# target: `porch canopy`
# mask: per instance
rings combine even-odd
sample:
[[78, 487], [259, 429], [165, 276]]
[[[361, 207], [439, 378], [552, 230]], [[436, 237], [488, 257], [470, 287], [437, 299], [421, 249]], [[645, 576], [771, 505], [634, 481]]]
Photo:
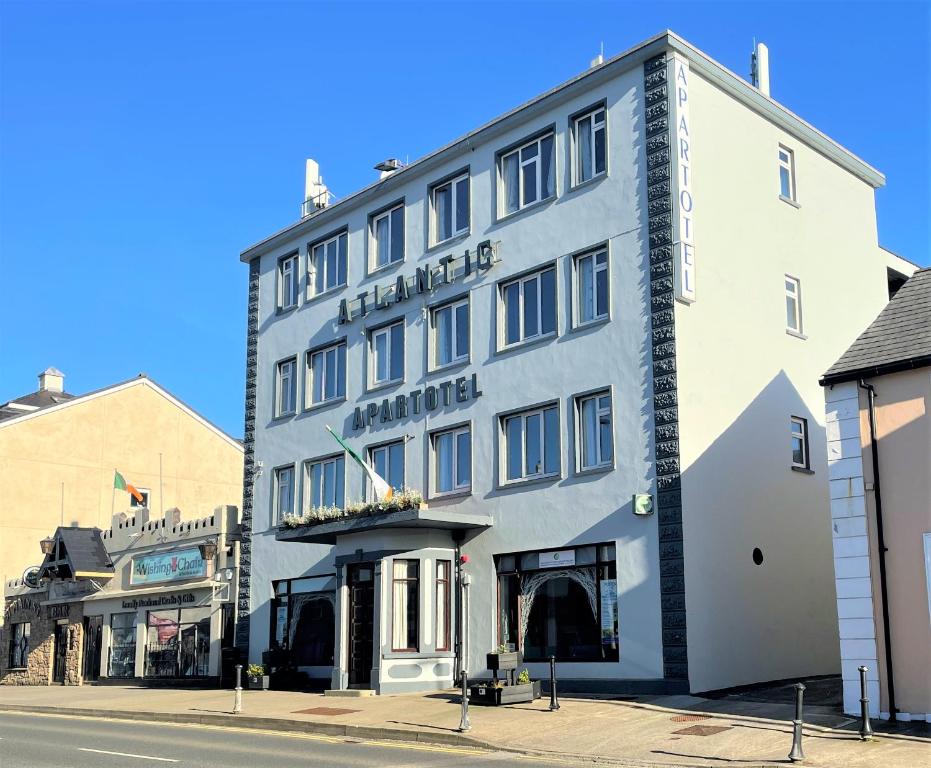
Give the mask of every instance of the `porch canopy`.
[[337, 519], [303, 524], [296, 527], [280, 527], [276, 534], [276, 541], [335, 544], [339, 536], [367, 531], [390, 529], [404, 529], [461, 530], [484, 529], [493, 526], [493, 518], [488, 515], [448, 511], [441, 509], [429, 509], [425, 505], [417, 508], [378, 514], [345, 516]]

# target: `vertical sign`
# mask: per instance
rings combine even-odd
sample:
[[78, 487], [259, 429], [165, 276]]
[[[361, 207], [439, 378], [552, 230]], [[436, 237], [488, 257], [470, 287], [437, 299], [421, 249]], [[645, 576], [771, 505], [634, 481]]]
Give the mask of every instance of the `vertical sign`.
[[600, 620], [602, 645], [613, 650], [618, 648], [618, 619], [617, 596], [617, 584], [616, 579], [602, 579], [600, 583], [600, 597], [601, 613]]
[[672, 167], [676, 180], [674, 191], [674, 203], [675, 215], [673, 219], [675, 256], [675, 272], [674, 285], [676, 299], [690, 304], [696, 300], [694, 231], [691, 157], [692, 153], [689, 96], [690, 71], [688, 62], [674, 54], [670, 61], [672, 70], [670, 74], [672, 103], [672, 131], [674, 142], [671, 154]]

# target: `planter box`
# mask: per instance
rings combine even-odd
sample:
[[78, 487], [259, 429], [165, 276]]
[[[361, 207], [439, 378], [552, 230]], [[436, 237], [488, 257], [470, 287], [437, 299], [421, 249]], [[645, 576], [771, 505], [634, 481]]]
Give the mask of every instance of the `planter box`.
[[531, 683], [523, 684], [499, 686], [480, 684], [470, 686], [470, 703], [476, 705], [497, 706], [502, 705], [531, 702], [535, 699], [540, 698], [541, 692], [540, 681], [532, 681]]
[[490, 653], [486, 654], [486, 660], [487, 668], [491, 671], [504, 671], [515, 670], [523, 664], [523, 655], [519, 650], [514, 652], [500, 653]]
[[248, 690], [268, 690], [270, 677], [269, 675], [265, 675], [254, 677], [248, 675], [246, 679]]

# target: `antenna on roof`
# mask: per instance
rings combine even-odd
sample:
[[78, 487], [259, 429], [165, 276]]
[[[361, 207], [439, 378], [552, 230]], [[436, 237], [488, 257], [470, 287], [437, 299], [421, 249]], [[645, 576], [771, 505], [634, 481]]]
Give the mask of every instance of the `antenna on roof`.
[[592, 68], [603, 64], [604, 60], [604, 46], [603, 41], [600, 44], [600, 54], [590, 61], [590, 68]]
[[768, 55], [768, 49], [766, 45], [762, 43], [757, 43], [755, 36], [753, 39], [753, 50], [751, 54], [751, 67], [750, 76], [751, 84], [767, 97], [770, 93]]

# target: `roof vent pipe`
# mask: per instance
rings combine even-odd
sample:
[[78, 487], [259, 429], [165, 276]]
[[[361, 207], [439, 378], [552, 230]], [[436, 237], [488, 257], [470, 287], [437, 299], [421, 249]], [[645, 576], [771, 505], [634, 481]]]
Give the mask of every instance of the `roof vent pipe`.
[[767, 97], [770, 96], [770, 87], [769, 66], [768, 49], [766, 45], [762, 43], [755, 43], [754, 50], [751, 56], [751, 77], [752, 85]]

